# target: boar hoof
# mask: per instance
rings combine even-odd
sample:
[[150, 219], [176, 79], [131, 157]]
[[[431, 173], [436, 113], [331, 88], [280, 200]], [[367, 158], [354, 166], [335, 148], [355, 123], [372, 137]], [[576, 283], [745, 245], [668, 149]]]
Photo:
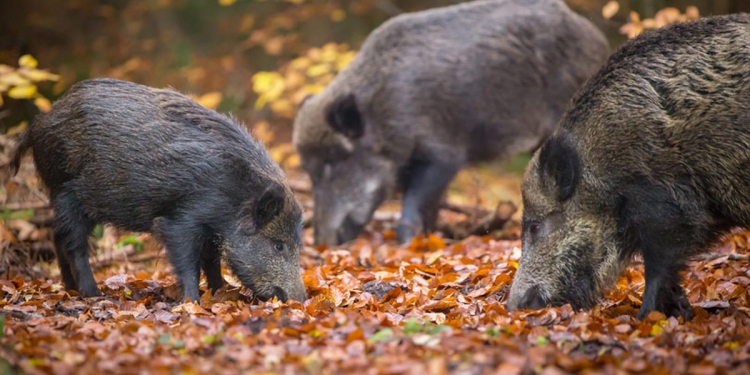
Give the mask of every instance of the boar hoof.
[[411, 243], [412, 239], [416, 236], [417, 232], [416, 227], [414, 224], [404, 222], [400, 222], [397, 227], [396, 232], [396, 237], [399, 244], [403, 245], [407, 245]]
[[656, 308], [649, 308], [645, 305], [641, 307], [637, 318], [640, 320], [644, 320], [649, 314], [651, 312], [655, 310], [662, 312], [668, 317], [672, 316], [677, 318], [682, 317], [685, 322], [692, 320], [694, 314], [693, 309], [688, 300], [683, 290], [679, 290], [681, 291], [674, 293], [671, 300], [666, 300]]
[[98, 297], [102, 296], [102, 294], [97, 287], [93, 287], [95, 288], [82, 288], [79, 292], [79, 294], [83, 297], [87, 298], [92, 297]]

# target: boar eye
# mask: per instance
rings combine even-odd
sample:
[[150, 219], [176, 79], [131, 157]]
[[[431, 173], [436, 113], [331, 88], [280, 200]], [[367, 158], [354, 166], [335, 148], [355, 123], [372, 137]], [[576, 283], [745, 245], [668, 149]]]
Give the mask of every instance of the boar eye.
[[528, 231], [531, 236], [533, 240], [537, 239], [541, 231], [541, 223], [534, 221], [530, 222], [528, 222]]
[[286, 247], [284, 243], [282, 242], [275, 242], [274, 245], [274, 250], [281, 252], [285, 251]]
[[538, 235], [541, 226], [539, 223], [535, 222], [529, 224], [529, 232], [534, 236]]
[[564, 224], [564, 218], [562, 214], [557, 212], [547, 215], [542, 221], [530, 219], [524, 221], [524, 231], [529, 234], [529, 239], [533, 242], [545, 237], [559, 229]]

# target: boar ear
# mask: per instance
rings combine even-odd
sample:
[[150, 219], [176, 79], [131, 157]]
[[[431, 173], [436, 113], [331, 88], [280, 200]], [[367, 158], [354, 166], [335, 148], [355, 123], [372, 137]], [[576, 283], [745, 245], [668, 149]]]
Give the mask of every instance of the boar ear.
[[329, 125], [336, 131], [351, 139], [356, 139], [362, 136], [364, 132], [364, 126], [360, 112], [357, 106], [355, 95], [351, 94], [342, 95], [333, 100], [325, 109], [325, 118]]
[[256, 228], [262, 228], [272, 221], [283, 209], [285, 201], [285, 190], [280, 186], [275, 184], [265, 191], [258, 200], [255, 206], [254, 215]]
[[562, 202], [570, 198], [574, 192], [580, 176], [580, 161], [571, 136], [566, 132], [561, 130], [552, 135], [545, 143], [542, 147], [539, 157], [539, 163], [540, 171], [550, 179], [554, 186], [558, 201]]

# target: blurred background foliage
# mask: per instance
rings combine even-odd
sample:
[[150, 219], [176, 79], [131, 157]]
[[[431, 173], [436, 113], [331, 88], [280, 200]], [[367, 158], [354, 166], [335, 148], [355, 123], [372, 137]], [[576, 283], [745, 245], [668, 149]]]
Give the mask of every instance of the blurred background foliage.
[[[233, 113], [256, 130], [266, 142], [287, 143], [296, 106], [308, 94], [320, 91], [353, 57], [356, 50], [371, 31], [390, 17], [400, 13], [453, 4], [460, 0], [76, 0], [7, 0], [0, 3], [0, 130], [4, 134], [25, 123], [38, 111], [49, 108], [48, 100], [54, 100], [75, 82], [92, 77], [114, 77], [157, 87], [170, 86], [193, 95], [206, 106]], [[750, 0], [623, 0], [613, 4], [603, 0], [566, 0], [573, 9], [589, 18], [606, 33], [614, 47], [646, 28], [695, 12], [703, 15], [750, 11]], [[660, 20], [656, 13], [669, 7], [675, 8], [663, 13]]]

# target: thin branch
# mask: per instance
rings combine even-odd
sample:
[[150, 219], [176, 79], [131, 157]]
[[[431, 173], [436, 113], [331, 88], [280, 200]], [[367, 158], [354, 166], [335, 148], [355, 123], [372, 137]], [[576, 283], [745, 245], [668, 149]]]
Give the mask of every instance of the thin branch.
[[695, 261], [712, 261], [723, 257], [727, 257], [727, 260], [732, 261], [741, 261], [750, 260], [750, 254], [724, 253], [705, 253], [707, 254], [702, 254], [695, 257], [694, 258]]
[[6, 203], [3, 207], [13, 211], [30, 209], [34, 209], [49, 208], [49, 202], [32, 201], [30, 202]]

